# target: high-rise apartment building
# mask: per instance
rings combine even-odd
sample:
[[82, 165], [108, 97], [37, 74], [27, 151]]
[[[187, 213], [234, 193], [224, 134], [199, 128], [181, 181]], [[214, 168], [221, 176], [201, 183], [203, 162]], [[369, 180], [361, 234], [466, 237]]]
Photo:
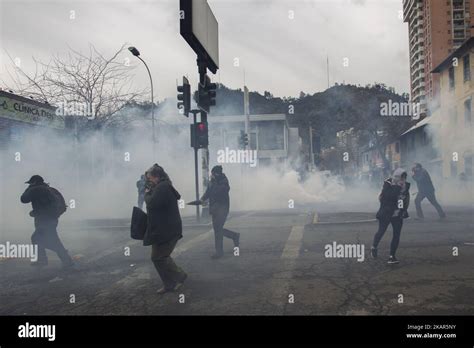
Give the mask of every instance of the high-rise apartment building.
[[473, 32], [471, 21], [474, 9], [471, 5], [474, 0], [403, 0], [403, 7], [404, 21], [408, 23], [409, 33], [409, 47], [411, 94], [412, 102], [421, 104], [422, 113], [424, 113], [437, 103], [439, 92], [439, 76], [430, 72], [438, 65], [451, 53], [459, 47], [466, 40], [472, 36]]

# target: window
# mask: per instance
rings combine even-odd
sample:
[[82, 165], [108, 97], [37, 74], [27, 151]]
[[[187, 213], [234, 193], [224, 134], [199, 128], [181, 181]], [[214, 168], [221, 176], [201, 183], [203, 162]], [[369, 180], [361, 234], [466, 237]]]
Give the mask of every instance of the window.
[[469, 81], [470, 81], [471, 77], [470, 70], [470, 55], [469, 53], [463, 57], [463, 70], [464, 82]]
[[454, 67], [450, 67], [449, 70], [449, 89], [452, 90], [454, 89], [455, 84], [455, 80]]
[[471, 97], [464, 102], [464, 115], [465, 125], [467, 126], [471, 126], [472, 119], [471, 112]]
[[396, 142], [395, 146], [395, 150], [397, 154], [400, 153], [400, 143], [398, 142]]

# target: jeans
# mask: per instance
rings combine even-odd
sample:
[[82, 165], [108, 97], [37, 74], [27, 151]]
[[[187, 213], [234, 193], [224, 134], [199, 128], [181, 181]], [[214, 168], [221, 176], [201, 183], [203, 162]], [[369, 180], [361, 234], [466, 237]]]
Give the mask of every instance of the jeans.
[[432, 192], [418, 192], [418, 193], [415, 199], [415, 204], [417, 215], [420, 219], [424, 217], [423, 212], [421, 207], [421, 203], [424, 198], [427, 198], [428, 200], [436, 209], [440, 218], [444, 218], [446, 216], [443, 210], [440, 205], [437, 201], [434, 191]]
[[224, 225], [227, 219], [228, 211], [224, 210], [217, 210], [212, 213], [212, 222], [215, 235], [215, 248], [217, 254], [222, 255], [223, 253], [223, 238], [224, 236], [231, 239], [235, 241], [238, 237], [238, 233], [229, 230], [224, 228]]
[[159, 275], [162, 280], [163, 284], [166, 289], [172, 289], [178, 282], [183, 282], [186, 277], [186, 273], [179, 267], [175, 264], [174, 260], [170, 256], [174, 249], [179, 239], [177, 238], [163, 244], [152, 244], [152, 250], [151, 259]]
[[392, 224], [393, 231], [393, 235], [390, 248], [390, 256], [395, 256], [399, 243], [401, 231], [403, 223], [403, 219], [397, 216], [387, 219], [379, 219], [379, 227], [377, 232], [374, 237], [373, 243], [373, 247], [377, 248], [380, 241], [388, 228], [389, 224]]

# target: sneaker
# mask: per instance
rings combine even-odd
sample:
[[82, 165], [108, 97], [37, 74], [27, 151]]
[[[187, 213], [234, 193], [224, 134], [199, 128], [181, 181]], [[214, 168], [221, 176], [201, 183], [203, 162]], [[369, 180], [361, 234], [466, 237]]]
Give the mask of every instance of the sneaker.
[[239, 247], [240, 243], [240, 233], [237, 233], [237, 235], [235, 239], [234, 240], [234, 245], [235, 247]]
[[184, 283], [187, 278], [187, 274], [184, 274], [183, 279], [174, 286], [173, 291], [177, 291], [178, 290], [182, 287]]
[[378, 255], [378, 251], [377, 248], [373, 247], [371, 247], [371, 249], [370, 253], [372, 258], [375, 259], [376, 259]]
[[214, 253], [211, 257], [211, 259], [218, 259], [223, 257], [223, 254], [217, 253], [215, 255]]
[[388, 262], [387, 260], [387, 264], [398, 264], [399, 262], [399, 260], [394, 256], [390, 256]]

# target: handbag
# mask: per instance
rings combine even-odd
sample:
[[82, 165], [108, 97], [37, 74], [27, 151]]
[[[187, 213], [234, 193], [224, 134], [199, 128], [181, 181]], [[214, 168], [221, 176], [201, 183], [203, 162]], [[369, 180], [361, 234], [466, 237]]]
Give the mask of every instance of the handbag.
[[143, 240], [144, 238], [147, 227], [147, 214], [141, 209], [135, 206], [134, 206], [132, 211], [131, 226], [131, 238], [137, 240]]

